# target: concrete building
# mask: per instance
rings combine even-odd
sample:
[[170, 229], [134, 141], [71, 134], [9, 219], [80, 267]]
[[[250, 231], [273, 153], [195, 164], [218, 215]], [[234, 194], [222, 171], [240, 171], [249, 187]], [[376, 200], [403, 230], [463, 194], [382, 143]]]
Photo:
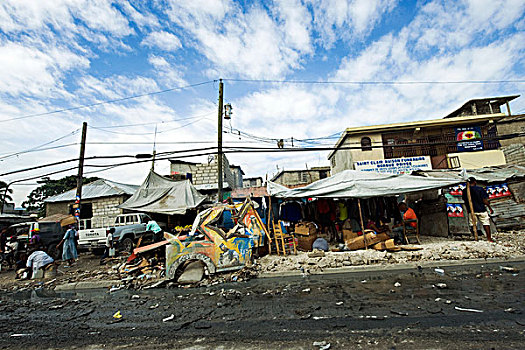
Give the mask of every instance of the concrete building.
[[[82, 186], [82, 203], [80, 215], [80, 229], [110, 226], [113, 223], [116, 216], [123, 213], [118, 207], [121, 204], [135, 193], [139, 186], [119, 183], [103, 179], [100, 179]], [[66, 215], [74, 212], [73, 207], [76, 196], [76, 188], [44, 200], [46, 208], [46, 217], [58, 214]]]
[[271, 180], [271, 181], [290, 188], [301, 187], [330, 176], [330, 166], [325, 166], [323, 167], [313, 167], [309, 169], [301, 170], [283, 170], [276, 174]]
[[471, 169], [506, 164], [505, 155], [499, 141], [499, 121], [508, 116], [501, 112], [501, 105], [506, 105], [509, 112], [509, 102], [520, 95], [470, 100], [444, 118], [440, 119], [348, 128], [336, 143], [335, 148], [328, 156], [333, 174], [349, 169], [387, 173], [402, 173], [417, 170], [464, 168]]
[[241, 187], [246, 188], [259, 187], [263, 186], [263, 184], [264, 182], [262, 177], [253, 177], [249, 178], [243, 178], [243, 186]]

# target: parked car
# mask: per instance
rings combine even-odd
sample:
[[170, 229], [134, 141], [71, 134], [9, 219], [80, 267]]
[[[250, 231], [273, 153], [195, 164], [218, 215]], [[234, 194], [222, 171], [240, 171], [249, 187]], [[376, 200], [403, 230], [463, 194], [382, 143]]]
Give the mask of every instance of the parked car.
[[65, 230], [60, 224], [59, 222], [49, 221], [51, 222], [29, 222], [12, 225], [7, 230], [7, 237], [16, 236], [19, 243], [19, 251], [22, 252], [26, 249], [28, 244], [32, 238], [32, 233], [35, 228], [39, 228], [40, 243], [51, 257], [58, 257], [62, 251], [57, 250], [56, 246], [64, 236]]
[[229, 205], [221, 204], [205, 210], [197, 215], [189, 235], [181, 235], [177, 236], [165, 232], [165, 237], [169, 243], [166, 247], [166, 278], [172, 280], [178, 280], [188, 266], [195, 265], [194, 262], [200, 262], [203, 270], [211, 274], [240, 269], [251, 260], [253, 249], [263, 246], [270, 237], [261, 219], [257, 213], [251, 201], [247, 199], [243, 204]]

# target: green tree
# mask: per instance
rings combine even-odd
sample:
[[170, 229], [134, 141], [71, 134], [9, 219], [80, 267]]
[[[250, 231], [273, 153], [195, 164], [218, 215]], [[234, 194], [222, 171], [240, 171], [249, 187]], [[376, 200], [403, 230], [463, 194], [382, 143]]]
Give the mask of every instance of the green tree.
[[10, 194], [14, 193], [13, 192], [13, 190], [9, 188], [7, 183], [3, 181], [0, 181], [0, 208], [3, 208], [4, 204], [5, 203], [6, 203], [13, 200]]
[[[33, 190], [28, 196], [26, 200], [21, 205], [31, 211], [36, 210], [38, 211], [39, 216], [45, 216], [45, 208], [44, 199], [63, 193], [76, 187], [77, 181], [77, 176], [67, 176], [56, 180], [51, 180], [48, 176], [37, 182], [41, 184], [41, 185]], [[83, 184], [87, 184], [98, 179], [98, 177], [92, 177], [88, 178], [83, 178]]]

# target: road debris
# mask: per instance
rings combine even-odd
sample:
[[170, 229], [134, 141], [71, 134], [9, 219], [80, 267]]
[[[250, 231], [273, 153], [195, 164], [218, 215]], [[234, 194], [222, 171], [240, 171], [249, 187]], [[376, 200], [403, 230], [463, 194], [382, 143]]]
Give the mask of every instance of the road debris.
[[517, 273], [520, 271], [515, 268], [506, 266], [499, 266], [500, 270], [505, 272], [512, 273]]
[[172, 313], [171, 315], [163, 319], [162, 322], [167, 322], [172, 321], [175, 317], [174, 313], [173, 315]]
[[444, 269], [439, 268], [435, 268], [434, 271], [439, 275], [443, 276], [445, 273]]
[[394, 285], [394, 287], [401, 287], [401, 283], [397, 282], [395, 282]]
[[482, 310], [467, 308], [456, 307], [458, 306], [454, 307], [454, 309], [459, 311], [466, 312], [483, 313], [483, 310]]
[[440, 289], [447, 289], [448, 287], [446, 283], [435, 283], [437, 284], [433, 285], [433, 287]]
[[315, 341], [314, 343], [313, 341], [313, 346], [316, 347], [317, 347], [321, 350], [325, 350], [330, 349], [331, 345], [331, 344], [325, 341]]
[[123, 317], [119, 309], [113, 316], [114, 319], [121, 319]]

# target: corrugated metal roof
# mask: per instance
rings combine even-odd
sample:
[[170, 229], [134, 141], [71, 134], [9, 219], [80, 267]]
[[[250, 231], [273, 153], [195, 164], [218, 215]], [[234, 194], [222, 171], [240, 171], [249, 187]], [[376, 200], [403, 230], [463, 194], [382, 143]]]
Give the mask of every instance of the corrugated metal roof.
[[[139, 187], [138, 185], [123, 184], [104, 179], [100, 179], [82, 186], [82, 199], [91, 199], [114, 196], [125, 195], [133, 195]], [[74, 201], [76, 197], [76, 188], [75, 188], [58, 195], [50, 197], [43, 201], [47, 203], [56, 202], [65, 202]]]

